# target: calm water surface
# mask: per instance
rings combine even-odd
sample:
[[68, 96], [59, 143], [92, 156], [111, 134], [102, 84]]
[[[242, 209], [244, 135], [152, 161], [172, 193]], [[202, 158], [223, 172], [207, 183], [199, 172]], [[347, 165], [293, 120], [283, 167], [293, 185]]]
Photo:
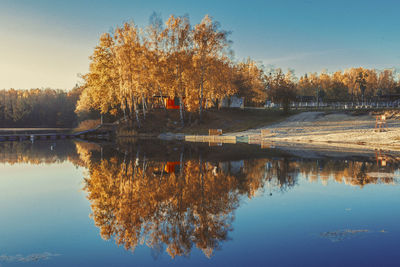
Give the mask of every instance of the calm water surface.
[[212, 146], [152, 141], [100, 145], [68, 141], [24, 143], [0, 143], [0, 266], [269, 266], [400, 266], [399, 252], [400, 244], [400, 171], [400, 158], [383, 152], [356, 154], [335, 153], [335, 157], [307, 152], [289, 152], [281, 149], [239, 145]]

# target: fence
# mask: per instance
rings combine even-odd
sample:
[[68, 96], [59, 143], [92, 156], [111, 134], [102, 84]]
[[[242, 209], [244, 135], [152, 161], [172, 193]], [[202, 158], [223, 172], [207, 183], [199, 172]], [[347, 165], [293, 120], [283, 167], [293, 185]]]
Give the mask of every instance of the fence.
[[[352, 109], [369, 109], [392, 108], [400, 108], [400, 101], [399, 100], [395, 101], [389, 101], [369, 102], [367, 101], [363, 103], [361, 102], [318, 102], [320, 103], [314, 102], [292, 102], [290, 106], [293, 109], [303, 109], [307, 110], [312, 109], [331, 109], [335, 110], [337, 109], [341, 110]], [[280, 108], [282, 105], [272, 103], [263, 107], [267, 108]]]

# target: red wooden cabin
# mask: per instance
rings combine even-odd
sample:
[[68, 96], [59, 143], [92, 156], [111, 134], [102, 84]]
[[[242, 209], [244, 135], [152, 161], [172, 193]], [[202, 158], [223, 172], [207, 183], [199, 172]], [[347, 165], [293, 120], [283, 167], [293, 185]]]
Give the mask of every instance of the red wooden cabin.
[[179, 98], [176, 98], [172, 99], [168, 97], [164, 99], [165, 105], [167, 110], [168, 109], [179, 109], [180, 107], [179, 102]]
[[[156, 95], [154, 96], [153, 97], [153, 103], [155, 107], [159, 108], [163, 108], [164, 105], [166, 108], [167, 109], [172, 109], [179, 110], [180, 108], [180, 101], [178, 97], [173, 97]], [[164, 103], [160, 100], [162, 99], [164, 102]]]

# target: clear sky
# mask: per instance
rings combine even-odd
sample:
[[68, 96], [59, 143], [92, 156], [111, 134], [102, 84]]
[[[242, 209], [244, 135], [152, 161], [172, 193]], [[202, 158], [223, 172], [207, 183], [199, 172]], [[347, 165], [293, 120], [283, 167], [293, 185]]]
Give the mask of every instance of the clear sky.
[[77, 74], [88, 72], [89, 57], [101, 34], [126, 21], [134, 20], [140, 26], [145, 26], [154, 10], [165, 19], [171, 14], [180, 15], [189, 14], [192, 24], [198, 23], [204, 15], [208, 14], [220, 22], [223, 29], [232, 31], [231, 38], [236, 58], [240, 60], [249, 57], [261, 62], [265, 65], [273, 65], [284, 69], [293, 68], [298, 76], [308, 72], [317, 72], [326, 69], [330, 72], [351, 67], [384, 68], [398, 68], [400, 61], [400, 1], [376, 0], [351, 1], [277, 0], [270, 1], [244, 0], [203, 0], [199, 1], [185, 0], [119, 0], [64, 0], [0, 0], [0, 88], [36, 88], [46, 87], [70, 89], [79, 81]]

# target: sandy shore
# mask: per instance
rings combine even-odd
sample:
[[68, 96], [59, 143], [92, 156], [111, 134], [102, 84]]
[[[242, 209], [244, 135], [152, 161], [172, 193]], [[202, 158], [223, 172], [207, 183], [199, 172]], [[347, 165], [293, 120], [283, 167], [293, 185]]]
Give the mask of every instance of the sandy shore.
[[293, 116], [282, 122], [265, 127], [234, 133], [230, 133], [225, 135], [244, 136], [242, 137], [250, 136], [250, 138], [260, 138], [261, 129], [267, 129], [271, 132], [263, 139], [272, 142], [300, 145], [301, 144], [336, 147], [373, 150], [378, 149], [393, 151], [400, 151], [400, 120], [387, 120], [388, 131], [379, 132], [375, 131], [375, 116], [364, 115], [362, 116], [353, 116], [345, 114], [326, 114], [322, 112], [304, 112]]

